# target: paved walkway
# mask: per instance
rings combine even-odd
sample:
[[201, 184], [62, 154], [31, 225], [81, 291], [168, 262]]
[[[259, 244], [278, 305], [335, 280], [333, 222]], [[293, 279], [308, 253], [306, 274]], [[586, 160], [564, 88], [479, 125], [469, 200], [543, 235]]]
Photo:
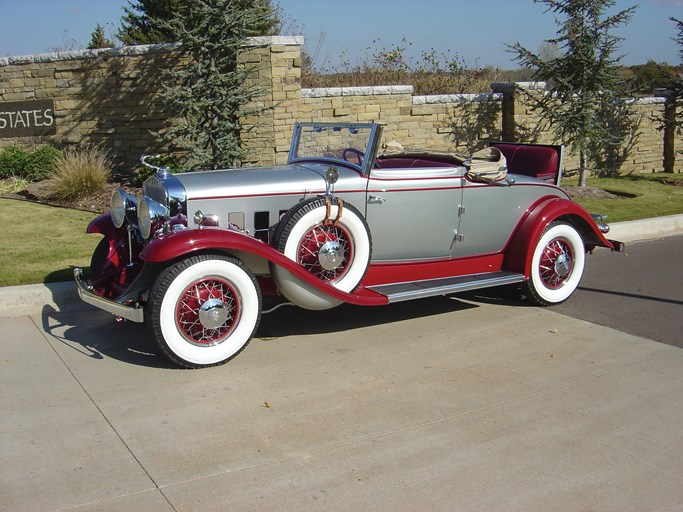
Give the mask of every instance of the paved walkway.
[[266, 316], [257, 337], [239, 358], [224, 366], [200, 371], [172, 370], [155, 351], [144, 328], [134, 324], [117, 325], [106, 312], [60, 313], [47, 306], [41, 314], [0, 320], [0, 389], [0, 509], [9, 511], [320, 510], [642, 511], [682, 509], [683, 442], [680, 426], [683, 422], [683, 350], [563, 316], [547, 309], [468, 302], [445, 297], [372, 309], [343, 306], [327, 313], [284, 308]]

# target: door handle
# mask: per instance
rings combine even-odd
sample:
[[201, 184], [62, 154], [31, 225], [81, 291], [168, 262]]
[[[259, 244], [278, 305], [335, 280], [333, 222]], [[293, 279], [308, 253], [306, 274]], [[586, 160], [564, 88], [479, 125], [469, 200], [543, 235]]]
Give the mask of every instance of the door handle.
[[369, 195], [368, 198], [368, 203], [375, 204], [381, 204], [385, 202], [387, 200], [382, 197], [373, 195]]

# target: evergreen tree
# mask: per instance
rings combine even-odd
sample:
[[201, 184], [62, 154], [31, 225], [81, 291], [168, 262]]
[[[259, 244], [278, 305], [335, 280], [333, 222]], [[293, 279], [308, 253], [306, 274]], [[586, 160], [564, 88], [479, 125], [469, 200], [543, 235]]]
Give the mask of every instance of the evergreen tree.
[[124, 8], [124, 15], [122, 19], [122, 24], [117, 34], [117, 38], [125, 45], [152, 44], [177, 42], [177, 35], [171, 29], [160, 27], [160, 22], [170, 20], [181, 14], [182, 9], [187, 2], [183, 0], [137, 0], [133, 1], [129, 0], [129, 6]]
[[[175, 19], [179, 19], [195, 7], [196, 2], [192, 0], [129, 0], [129, 6], [124, 8], [124, 15], [122, 19], [122, 24], [117, 34], [117, 38], [125, 45], [168, 43], [179, 42], [182, 33], [175, 25], [167, 23]], [[233, 0], [228, 2], [233, 10], [255, 10], [260, 17], [254, 20], [255, 25], [252, 29], [256, 35], [276, 35], [280, 29], [280, 20], [270, 0]]]
[[670, 20], [676, 24], [677, 28], [677, 35], [674, 39], [678, 44], [680, 46], [679, 51], [679, 55], [682, 61], [683, 59], [683, 21], [679, 20], [675, 17], [671, 17]]
[[259, 112], [246, 107], [259, 93], [253, 81], [249, 81], [253, 69], [237, 62], [238, 53], [244, 50], [245, 39], [250, 36], [259, 35], [268, 22], [270, 12], [262, 9], [262, 3], [228, 0], [196, 0], [186, 5], [181, 14], [168, 21], [161, 23], [160, 27], [179, 35], [180, 52], [189, 58], [186, 65], [171, 71], [164, 98], [173, 115], [182, 121], [169, 132], [175, 145], [189, 152], [188, 167], [193, 168], [215, 169], [235, 165], [242, 157], [240, 134], [244, 128], [239, 117]]
[[[557, 36], [546, 42], [561, 47], [561, 55], [548, 60], [516, 43], [509, 47], [523, 67], [534, 70], [533, 79], [548, 82], [549, 93], [535, 100], [535, 106], [549, 123], [557, 140], [568, 145], [572, 151], [579, 154], [579, 186], [585, 186], [589, 158], [596, 160], [595, 148], [603, 147], [621, 153], [624, 126], [635, 128], [635, 115], [620, 101], [620, 95], [625, 92], [626, 84], [620, 76], [618, 64], [621, 58], [614, 56], [622, 39], [612, 34], [611, 30], [627, 23], [635, 11], [636, 5], [607, 16], [606, 11], [615, 6], [615, 0], [533, 0], [547, 6], [546, 12], [552, 13], [558, 26]], [[620, 124], [619, 129], [612, 131], [609, 124]]]
[[[675, 107], [674, 118], [675, 126], [679, 133], [683, 133], [683, 73], [675, 75], [672, 83], [671, 90]], [[683, 62], [683, 21], [677, 19], [673, 17], [669, 19], [676, 24], [677, 31], [677, 35], [674, 39], [679, 46], [679, 55]]]
[[91, 49], [110, 48], [115, 47], [114, 42], [108, 39], [105, 34], [105, 29], [101, 24], [97, 23], [95, 30], [91, 34], [91, 39], [86, 49]]

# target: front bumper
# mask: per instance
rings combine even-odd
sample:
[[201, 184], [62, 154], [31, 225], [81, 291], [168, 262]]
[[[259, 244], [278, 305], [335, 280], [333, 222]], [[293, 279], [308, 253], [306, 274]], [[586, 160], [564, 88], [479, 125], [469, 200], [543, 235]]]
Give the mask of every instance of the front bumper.
[[87, 283], [83, 277], [82, 268], [74, 268], [74, 278], [76, 283], [79, 296], [83, 301], [98, 308], [108, 312], [118, 317], [138, 323], [144, 323], [144, 309], [140, 307], [135, 307], [119, 303], [96, 294], [92, 290], [92, 286]]

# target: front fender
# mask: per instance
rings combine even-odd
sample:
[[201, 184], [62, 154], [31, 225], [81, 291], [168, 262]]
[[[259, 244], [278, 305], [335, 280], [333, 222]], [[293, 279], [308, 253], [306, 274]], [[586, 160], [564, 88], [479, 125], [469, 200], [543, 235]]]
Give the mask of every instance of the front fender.
[[206, 228], [181, 230], [166, 235], [147, 244], [141, 253], [140, 258], [147, 263], [160, 263], [191, 255], [198, 252], [214, 251], [227, 252], [245, 252], [263, 259], [287, 271], [322, 293], [339, 301], [360, 305], [382, 305], [387, 303], [386, 297], [364, 289], [349, 293], [344, 292], [332, 286], [313, 275], [269, 245], [240, 232], [219, 228]]
[[587, 246], [600, 246], [615, 250], [615, 246], [613, 242], [605, 238], [588, 212], [578, 204], [570, 200], [557, 197], [543, 199], [538, 202], [519, 223], [505, 249], [503, 268], [510, 271], [520, 273], [529, 276], [531, 271], [531, 262], [536, 243], [546, 226], [552, 222], [562, 220], [571, 224], [578, 230]]
[[117, 229], [114, 225], [110, 213], [106, 213], [97, 217], [90, 222], [86, 229], [86, 233], [90, 234], [97, 233], [104, 235], [106, 238], [113, 239], [117, 238]]

